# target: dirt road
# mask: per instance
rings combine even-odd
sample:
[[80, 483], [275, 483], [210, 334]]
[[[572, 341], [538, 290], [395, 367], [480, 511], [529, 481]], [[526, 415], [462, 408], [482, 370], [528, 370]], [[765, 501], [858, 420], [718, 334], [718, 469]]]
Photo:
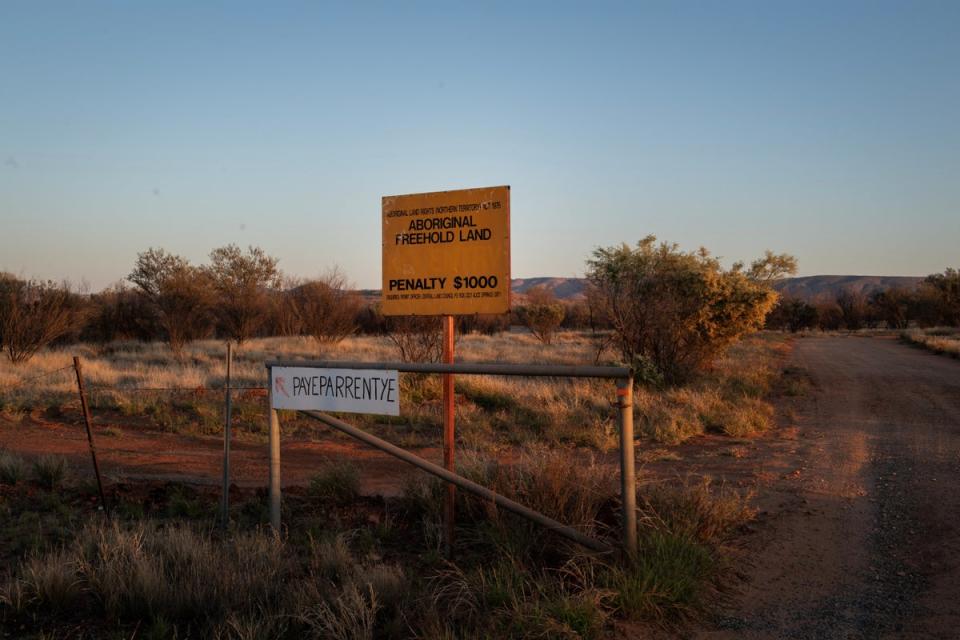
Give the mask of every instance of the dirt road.
[[[94, 416], [96, 443], [100, 465], [109, 482], [132, 480], [167, 481], [219, 486], [222, 476], [223, 447], [222, 436], [181, 435], [137, 428], [129, 425], [130, 419], [122, 416]], [[405, 478], [414, 472], [412, 467], [388, 455], [342, 437], [328, 435], [322, 442], [288, 438], [282, 443], [282, 486], [307, 486], [321, 464], [328, 460], [351, 459], [362, 465], [361, 492], [370, 495], [398, 495], [402, 490]], [[66, 457], [79, 474], [88, 473], [90, 466], [89, 450], [81, 417], [77, 411], [51, 418], [40, 409], [15, 424], [0, 417], [0, 447], [34, 458], [44, 455], [54, 455]], [[267, 486], [269, 474], [269, 449], [265, 442], [235, 439], [231, 446], [231, 483], [246, 488]], [[440, 447], [411, 449], [418, 455], [439, 464], [443, 460]]]
[[772, 487], [763, 500], [773, 506], [759, 524], [760, 532], [751, 542], [746, 583], [717, 629], [699, 634], [703, 638], [960, 638], [960, 362], [880, 338], [824, 337], [797, 340], [791, 363], [808, 371], [816, 386], [795, 405], [793, 419], [798, 428], [795, 490]]

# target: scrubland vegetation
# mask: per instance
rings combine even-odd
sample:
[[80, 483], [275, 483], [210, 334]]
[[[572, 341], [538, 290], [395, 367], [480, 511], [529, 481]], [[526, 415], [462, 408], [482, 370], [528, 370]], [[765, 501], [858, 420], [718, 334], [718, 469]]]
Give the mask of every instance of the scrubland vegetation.
[[[185, 485], [126, 484], [107, 488], [116, 520], [107, 524], [94, 512], [94, 489], [52, 459], [31, 464], [10, 453], [0, 454], [0, 547], [8, 550], [0, 595], [1, 624], [40, 638], [70, 630], [79, 637], [148, 637], [297, 638], [604, 637], [625, 619], [673, 626], [707, 613], [730, 574], [727, 548], [740, 526], [752, 517], [748, 496], [700, 478], [640, 485], [640, 560], [625, 566], [619, 558], [590, 555], [549, 533], [470, 497], [458, 495], [457, 562], [449, 564], [442, 556], [441, 485], [427, 480], [411, 482], [400, 499], [365, 498], [358, 495], [359, 469], [348, 462], [323, 464], [307, 488], [286, 493], [283, 536], [275, 537], [267, 527], [265, 496], [251, 491], [232, 501], [232, 528], [226, 534], [214, 526], [218, 495]], [[616, 444], [610, 382], [460, 376], [458, 380], [459, 472], [502, 494], [615, 545], [619, 534], [617, 471], [601, 454]], [[223, 343], [202, 340], [188, 344], [178, 357], [165, 344], [128, 342], [44, 350], [34, 364], [44, 370], [64, 366], [79, 348], [98, 419], [115, 413], [142, 427], [215, 434], [222, 428], [222, 394], [205, 391], [223, 384]], [[641, 386], [634, 390], [638, 430], [644, 440], [674, 443], [707, 431], [740, 436], [767, 428], [771, 409], [762, 399], [778, 381], [787, 344], [782, 336], [761, 333], [736, 344], [713, 367], [684, 387]], [[397, 345], [387, 337], [362, 336], [321, 347], [310, 338], [250, 339], [237, 352], [233, 379], [241, 386], [262, 386], [266, 357], [387, 360], [397, 358]], [[594, 359], [597, 346], [591, 333], [559, 332], [548, 347], [527, 333], [461, 336], [458, 352], [466, 360], [575, 364]], [[350, 416], [394, 442], [436, 445], [440, 437], [440, 384], [431, 377], [404, 376], [404, 416], [386, 423]], [[3, 395], [7, 420], [40, 407], [56, 407], [56, 413], [76, 412], [74, 382], [69, 371]], [[266, 398], [255, 390], [238, 391], [235, 419], [241, 437], [263, 437]], [[283, 415], [285, 437], [335, 437], [313, 426]], [[13, 380], [21, 368], [0, 364], [0, 384]], [[191, 387], [184, 393], [137, 390], [169, 387]], [[512, 450], [508, 464], [500, 459], [505, 446]]]
[[[76, 381], [70, 366], [73, 355], [80, 355], [92, 407], [99, 419], [114, 418], [131, 426], [190, 434], [220, 434], [222, 429], [225, 346], [219, 341], [198, 341], [186, 346], [178, 358], [164, 344], [127, 342], [46, 349], [35, 357], [30, 371], [61, 371], [28, 385], [16, 387], [23, 369], [0, 361], [0, 411], [13, 420], [40, 409], [62, 414], [77, 410]], [[486, 449], [536, 442], [589, 447], [603, 451], [616, 445], [614, 416], [609, 404], [615, 398], [612, 384], [601, 380], [458, 376], [458, 435], [467, 446]], [[741, 435], [766, 429], [771, 415], [763, 399], [777, 379], [787, 347], [783, 335], [759, 333], [735, 345], [710, 370], [683, 387], [639, 386], [634, 390], [638, 432], [655, 441], [675, 443], [706, 431]], [[263, 438], [266, 430], [266, 358], [387, 361], [397, 359], [397, 346], [387, 337], [359, 336], [321, 347], [308, 338], [254, 338], [235, 351], [232, 379], [235, 386], [234, 423], [239, 437]], [[592, 334], [581, 332], [559, 332], [548, 346], [526, 333], [461, 336], [457, 348], [458, 358], [467, 362], [517, 362], [570, 365], [593, 361], [597, 347]], [[441, 390], [439, 377], [402, 374], [402, 416], [385, 422], [370, 416], [350, 416], [353, 420], [398, 443], [415, 446], [435, 445], [440, 421]], [[282, 418], [286, 433], [305, 437], [330, 436], [314, 422], [285, 413]]]
[[[58, 458], [25, 459], [0, 450], [0, 628], [28, 637], [402, 638], [607, 637], [625, 620], [674, 625], [707, 612], [730, 574], [728, 544], [751, 515], [750, 496], [700, 478], [641, 483], [638, 494], [640, 528], [637, 560], [588, 553], [491, 505], [458, 494], [455, 563], [442, 556], [441, 484], [428, 480], [412, 481], [399, 499], [360, 496], [360, 470], [347, 460], [322, 464], [308, 486], [287, 492], [284, 532], [269, 531], [264, 493], [239, 489], [227, 531], [215, 526], [216, 493], [185, 484], [115, 483], [107, 489], [116, 516], [109, 522], [93, 509], [95, 492]], [[0, 277], [0, 414], [7, 429], [37, 411], [54, 418], [78, 413], [71, 357], [80, 355], [94, 413], [100, 423], [194, 435], [219, 435], [223, 430], [224, 339], [235, 341], [233, 423], [237, 437], [257, 440], [266, 436], [265, 359], [438, 360], [440, 353], [439, 325], [431, 318], [385, 318], [335, 270], [314, 281], [290, 281], [264, 251], [227, 246], [211, 251], [209, 265], [197, 266], [157, 248], [141, 253], [125, 285], [89, 297], [70, 292], [68, 286]], [[636, 244], [597, 249], [588, 265], [589, 297], [575, 304], [557, 301], [547, 289], [530, 291], [510, 316], [460, 318], [458, 361], [560, 364], [619, 363], [635, 371], [634, 416], [641, 444], [673, 445], [703, 434], [744, 438], [768, 429], [773, 421], [770, 392], [800, 396], [808, 386], [802, 373], [783, 367], [790, 338], [758, 329], [860, 328], [881, 322], [898, 327], [958, 321], [956, 271], [932, 275], [917, 292], [887, 292], [868, 300], [848, 292], [827, 303], [779, 300], [771, 284], [795, 269], [795, 259], [770, 253], [751, 264], [724, 268], [704, 250], [688, 253], [649, 237]], [[457, 376], [458, 472], [510, 498], [616, 546], [619, 527], [618, 473], [605, 454], [617, 445], [610, 381]], [[436, 446], [440, 440], [441, 392], [439, 377], [407, 374], [401, 378], [403, 414], [397, 418], [350, 415], [350, 420], [401, 446]], [[284, 438], [344, 438], [290, 412], [282, 412]], [[910, 330], [903, 338], [950, 352], [956, 335]]]

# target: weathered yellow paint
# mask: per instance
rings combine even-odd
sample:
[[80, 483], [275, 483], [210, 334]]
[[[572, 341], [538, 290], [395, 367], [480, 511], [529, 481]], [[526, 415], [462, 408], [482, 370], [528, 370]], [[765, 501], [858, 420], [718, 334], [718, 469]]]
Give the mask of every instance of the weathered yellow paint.
[[506, 313], [510, 307], [510, 186], [494, 187], [382, 197], [383, 230], [383, 287], [382, 310], [385, 315], [460, 315], [480, 313]]

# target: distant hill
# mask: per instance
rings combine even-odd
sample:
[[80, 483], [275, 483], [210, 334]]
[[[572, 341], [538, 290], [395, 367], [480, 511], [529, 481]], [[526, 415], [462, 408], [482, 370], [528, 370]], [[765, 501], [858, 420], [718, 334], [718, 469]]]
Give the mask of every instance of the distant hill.
[[[815, 276], [788, 278], [776, 284], [775, 288], [784, 295], [810, 300], [821, 297], [833, 297], [842, 290], [851, 290], [868, 296], [876, 291], [897, 287], [913, 288], [923, 281], [923, 277], [897, 276], [823, 275]], [[565, 300], [577, 300], [585, 297], [586, 280], [582, 278], [537, 277], [537, 278], [514, 279], [512, 283], [513, 293], [521, 295], [534, 286], [542, 286], [553, 291], [557, 298]]]
[[[923, 277], [899, 276], [820, 275], [785, 279], [774, 286], [784, 295], [810, 300], [822, 297], [833, 297], [842, 290], [850, 290], [869, 295], [878, 290], [884, 290], [894, 287], [912, 288], [922, 281]], [[552, 291], [558, 299], [571, 301], [582, 300], [585, 296], [586, 278], [534, 277], [513, 279], [512, 292], [521, 300], [525, 294], [531, 287], [542, 286]], [[380, 290], [363, 290], [362, 293], [371, 300], [380, 298]]]
[[538, 277], [534, 278], [518, 279], [512, 279], [511, 287], [514, 294], [524, 294], [530, 289], [537, 286], [541, 286], [553, 292], [558, 299], [569, 300], [581, 299], [585, 297], [586, 278]]
[[822, 297], [835, 297], [840, 291], [848, 290], [864, 294], [868, 296], [875, 292], [892, 288], [914, 288], [924, 279], [920, 277], [896, 276], [820, 275], [816, 276], [789, 278], [778, 283], [775, 287], [783, 295], [800, 298], [806, 300], [811, 300]]

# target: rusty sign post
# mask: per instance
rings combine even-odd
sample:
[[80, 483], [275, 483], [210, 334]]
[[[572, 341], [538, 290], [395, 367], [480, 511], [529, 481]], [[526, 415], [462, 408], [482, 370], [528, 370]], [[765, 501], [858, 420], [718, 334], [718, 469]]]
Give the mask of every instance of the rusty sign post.
[[[442, 376], [443, 425], [443, 450], [444, 468], [451, 472], [455, 472], [455, 393], [454, 374], [445, 372]], [[445, 542], [447, 555], [452, 556], [455, 534], [455, 512], [456, 484], [447, 483], [444, 506]], [[442, 318], [443, 339], [442, 360], [443, 364], [454, 364], [455, 329], [454, 316], [447, 315]]]
[[[492, 187], [383, 197], [382, 202], [383, 243], [382, 312], [386, 315], [423, 315], [440, 317], [443, 336], [442, 363], [454, 364], [455, 316], [481, 313], [500, 314], [509, 312], [511, 287], [510, 252], [510, 186]], [[443, 466], [452, 473], [455, 469], [455, 395], [453, 373], [445, 373], [443, 377]], [[455, 484], [448, 484], [444, 502], [445, 544], [448, 555], [452, 555], [454, 535]]]

